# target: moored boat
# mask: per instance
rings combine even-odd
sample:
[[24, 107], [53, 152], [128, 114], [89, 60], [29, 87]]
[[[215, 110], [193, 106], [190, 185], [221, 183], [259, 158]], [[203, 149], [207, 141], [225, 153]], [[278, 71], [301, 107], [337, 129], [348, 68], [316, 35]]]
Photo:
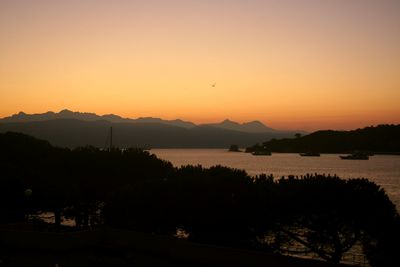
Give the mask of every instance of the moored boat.
[[305, 157], [320, 157], [320, 153], [314, 152], [307, 152], [305, 153], [300, 153], [300, 156]]
[[270, 156], [273, 154], [269, 151], [255, 151], [251, 153], [252, 155], [257, 156]]
[[364, 153], [355, 153], [345, 156], [338, 156], [342, 159], [347, 160], [369, 160], [369, 155]]

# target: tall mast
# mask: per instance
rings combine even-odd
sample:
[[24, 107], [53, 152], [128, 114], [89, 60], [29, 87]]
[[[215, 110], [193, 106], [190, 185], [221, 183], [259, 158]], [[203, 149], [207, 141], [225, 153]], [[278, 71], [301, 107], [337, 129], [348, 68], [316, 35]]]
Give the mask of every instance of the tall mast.
[[113, 144], [113, 130], [111, 125], [110, 130], [110, 151], [111, 151]]

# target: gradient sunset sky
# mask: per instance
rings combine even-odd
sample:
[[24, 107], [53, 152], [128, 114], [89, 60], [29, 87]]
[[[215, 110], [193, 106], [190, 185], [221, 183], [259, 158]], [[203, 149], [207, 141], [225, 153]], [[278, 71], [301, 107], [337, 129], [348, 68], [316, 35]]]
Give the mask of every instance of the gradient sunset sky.
[[29, 0], [0, 0], [0, 118], [19, 112], [39, 113], [67, 108], [76, 111], [94, 112], [100, 114], [112, 113], [131, 118], [150, 116], [171, 119], [179, 118], [199, 123], [220, 121], [226, 118], [241, 122], [257, 119], [276, 129], [349, 129], [382, 123], [400, 123], [400, 1], [396, 0], [225, 0], [145, 0], [141, 1]]

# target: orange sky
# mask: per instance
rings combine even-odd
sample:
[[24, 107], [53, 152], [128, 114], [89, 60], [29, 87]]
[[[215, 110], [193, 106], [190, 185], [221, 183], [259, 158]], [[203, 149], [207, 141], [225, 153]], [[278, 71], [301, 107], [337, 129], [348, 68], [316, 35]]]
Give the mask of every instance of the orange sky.
[[23, 111], [27, 113], [38, 113], [50, 110], [57, 111], [66, 108], [77, 111], [95, 112], [99, 114], [112, 113], [127, 117], [153, 116], [168, 119], [181, 118], [199, 123], [220, 121], [226, 118], [241, 122], [257, 119], [276, 129], [350, 129], [378, 123], [400, 123], [400, 1], [340, 0], [313, 1], [309, 0], [246, 0], [193, 0], [99, 1], [1, 0], [0, 5], [0, 117]]

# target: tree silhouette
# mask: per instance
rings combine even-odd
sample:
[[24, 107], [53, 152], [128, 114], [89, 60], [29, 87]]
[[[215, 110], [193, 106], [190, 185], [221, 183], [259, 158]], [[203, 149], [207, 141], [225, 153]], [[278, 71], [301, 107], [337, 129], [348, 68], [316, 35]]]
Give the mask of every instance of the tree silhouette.
[[[112, 227], [163, 234], [174, 236], [178, 230], [186, 232], [189, 241], [250, 249], [262, 249], [277, 253], [292, 254], [310, 252], [329, 262], [339, 263], [345, 253], [359, 243], [372, 266], [399, 266], [397, 243], [400, 238], [400, 221], [398, 212], [384, 190], [374, 183], [364, 179], [341, 179], [337, 176], [311, 175], [300, 177], [289, 176], [277, 180], [271, 175], [250, 176], [244, 171], [221, 166], [206, 168], [199, 166], [185, 166], [175, 169], [170, 162], [161, 160], [145, 151], [134, 148], [125, 150], [115, 149], [107, 151], [88, 146], [72, 150], [53, 147], [47, 142], [17, 133], [0, 134], [0, 166], [1, 170], [0, 185], [0, 223], [23, 222], [28, 214], [52, 211], [55, 215], [55, 226], [59, 231], [62, 218], [66, 216], [75, 219], [78, 229], [91, 229], [100, 224]], [[27, 195], [27, 188], [33, 193]]]

